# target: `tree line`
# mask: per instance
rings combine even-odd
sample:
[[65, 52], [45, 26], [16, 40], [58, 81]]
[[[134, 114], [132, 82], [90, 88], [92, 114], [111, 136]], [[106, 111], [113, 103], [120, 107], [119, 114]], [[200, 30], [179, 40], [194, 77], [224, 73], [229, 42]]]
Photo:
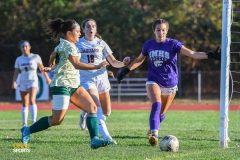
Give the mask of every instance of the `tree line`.
[[[35, 0], [0, 0], [0, 18], [2, 21], [0, 29], [0, 71], [13, 71], [15, 60], [21, 53], [18, 47], [18, 42], [24, 39], [30, 41], [32, 48], [31, 52], [39, 54], [42, 58], [44, 65], [48, 65], [49, 56], [57, 44], [51, 41], [50, 38], [43, 29], [42, 24], [49, 19], [62, 18], [65, 20], [70, 19], [75, 19], [80, 25], [86, 18], [92, 18], [96, 20], [98, 27], [98, 32], [107, 43], [113, 51], [114, 56], [121, 61], [126, 56], [130, 56], [132, 60], [140, 54], [143, 43], [147, 40], [155, 37], [151, 28], [153, 21], [160, 18], [167, 20], [170, 26], [169, 28], [168, 37], [179, 40], [187, 47], [194, 50], [207, 52], [214, 49], [221, 44], [221, 28], [222, 2], [218, 0], [160, 0], [121, 0], [117, 1], [113, 0], [43, 0], [39, 1]], [[183, 71], [200, 70], [220, 70], [220, 62], [212, 60], [194, 60], [187, 57], [181, 56], [181, 67]], [[137, 69], [147, 71], [147, 61]], [[9, 66], [9, 61], [13, 65]], [[113, 70], [117, 69], [109, 67]]]

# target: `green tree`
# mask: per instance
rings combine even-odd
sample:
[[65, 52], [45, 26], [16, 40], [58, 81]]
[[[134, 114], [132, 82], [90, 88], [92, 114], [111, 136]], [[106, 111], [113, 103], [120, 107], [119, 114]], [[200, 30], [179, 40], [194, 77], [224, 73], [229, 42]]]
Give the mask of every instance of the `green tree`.
[[[103, 38], [109, 45], [113, 51], [116, 58], [120, 60], [125, 56], [130, 56], [133, 60], [140, 54], [142, 46], [145, 41], [154, 37], [151, 27], [154, 20], [160, 18], [166, 19], [170, 25], [168, 36], [184, 43], [184, 45], [191, 49], [201, 51], [207, 51], [212, 50], [221, 43], [221, 10], [222, 4], [216, 0], [209, 1], [205, 0], [160, 0], [123, 0], [119, 1], [105, 0], [43, 0], [39, 1], [35, 0], [10, 0], [6, 1], [0, 0], [0, 17], [3, 22], [0, 29], [1, 37], [0, 45], [13, 44], [16, 46], [10, 49], [0, 49], [0, 57], [1, 65], [4, 70], [13, 70], [13, 66], [10, 67], [6, 62], [10, 62], [14, 65], [15, 58], [21, 54], [17, 46], [18, 42], [23, 39], [29, 40], [32, 46], [32, 51], [41, 55], [45, 65], [48, 64], [49, 55], [53, 50], [56, 44], [52, 42], [43, 29], [42, 24], [49, 19], [54, 19], [59, 17], [65, 19], [73, 19], [80, 23], [87, 18], [93, 18], [97, 21], [98, 27], [98, 31]], [[216, 61], [209, 63], [209, 61], [196, 61], [186, 57], [182, 57], [182, 69], [185, 70], [199, 69], [206, 70], [214, 69], [219, 70], [220, 63]], [[147, 60], [138, 70], [142, 71], [147, 69]], [[113, 68], [113, 70], [118, 70]]]

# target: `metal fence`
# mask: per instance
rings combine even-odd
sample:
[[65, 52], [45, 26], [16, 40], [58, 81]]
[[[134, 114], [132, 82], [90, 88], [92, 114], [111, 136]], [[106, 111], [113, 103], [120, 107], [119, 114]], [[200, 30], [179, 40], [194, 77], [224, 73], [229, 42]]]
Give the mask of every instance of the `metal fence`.
[[[197, 99], [202, 98], [207, 96], [211, 96], [220, 97], [220, 71], [202, 71], [199, 78], [199, 72], [182, 72], [179, 81], [178, 91], [176, 96], [185, 98], [186, 97], [193, 97]], [[143, 72], [139, 73], [131, 72], [122, 82], [121, 84], [118, 84], [116, 78], [109, 78], [112, 90], [111, 88], [110, 93], [112, 100], [123, 101], [126, 99], [129, 101], [140, 100], [147, 100], [147, 95], [145, 87], [146, 78], [146, 74]], [[15, 91], [11, 87], [12, 83], [13, 71], [0, 71], [0, 101], [5, 100], [15, 100]], [[240, 77], [233, 73], [232, 75], [234, 79], [240, 81]], [[240, 91], [240, 84], [238, 85], [234, 85], [234, 90]], [[198, 96], [200, 92], [200, 97]], [[230, 86], [230, 90], [232, 90], [231, 88]]]

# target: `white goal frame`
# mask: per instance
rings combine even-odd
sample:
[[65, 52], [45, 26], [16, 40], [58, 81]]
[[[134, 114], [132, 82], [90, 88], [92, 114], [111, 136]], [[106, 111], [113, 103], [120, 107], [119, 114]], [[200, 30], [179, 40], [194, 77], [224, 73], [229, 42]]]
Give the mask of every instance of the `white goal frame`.
[[222, 148], [228, 148], [229, 137], [228, 136], [228, 124], [229, 118], [228, 120], [229, 94], [229, 84], [230, 64], [230, 54], [231, 34], [231, 27], [232, 7], [232, 0], [223, 0], [222, 3], [222, 25], [221, 54], [221, 68], [220, 97], [220, 119], [219, 140], [219, 147]]

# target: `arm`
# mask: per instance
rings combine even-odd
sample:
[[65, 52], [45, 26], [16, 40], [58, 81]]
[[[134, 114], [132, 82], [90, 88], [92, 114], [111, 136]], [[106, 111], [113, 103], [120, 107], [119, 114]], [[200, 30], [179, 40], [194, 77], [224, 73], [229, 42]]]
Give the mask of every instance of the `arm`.
[[130, 61], [130, 57], [125, 57], [122, 62], [115, 59], [115, 58], [111, 53], [110, 55], [106, 57], [109, 62], [113, 67], [117, 68], [121, 68], [127, 65], [128, 65], [128, 64]]
[[14, 72], [12, 84], [12, 89], [16, 89], [17, 87], [17, 83], [16, 82], [18, 75], [20, 72], [21, 71], [17, 68], [16, 67]]
[[122, 79], [132, 70], [133, 70], [142, 64], [146, 57], [147, 56], [145, 56], [141, 53], [138, 58], [137, 58], [126, 68], [121, 71], [117, 76], [117, 81], [120, 85]]
[[205, 52], [199, 52], [193, 51], [189, 49], [184, 46], [183, 45], [180, 51], [181, 54], [185, 55], [194, 59], [208, 59], [208, 57]]
[[145, 56], [141, 53], [128, 67], [130, 71], [135, 69], [143, 63], [146, 57], [147, 56]]
[[104, 61], [98, 65], [96, 65], [86, 64], [79, 61], [79, 57], [77, 56], [69, 56], [68, 60], [70, 61], [75, 68], [75, 69], [84, 70], [93, 70], [102, 68], [103, 67], [107, 67], [105, 66], [110, 64], [106, 61]]
[[55, 63], [56, 56], [56, 52], [53, 51], [51, 55], [50, 54], [49, 65], [51, 67], [44, 67], [41, 69], [39, 68], [41, 72], [48, 72], [55, 69], [56, 68]]
[[44, 68], [43, 64], [41, 64], [38, 66], [40, 71], [41, 71], [44, 76], [46, 80], [46, 83], [49, 84], [51, 83], [51, 80], [48, 75], [47, 72], [43, 72]]
[[50, 66], [54, 66], [55, 64], [56, 52], [53, 51], [51, 55], [50, 54], [49, 64]]

